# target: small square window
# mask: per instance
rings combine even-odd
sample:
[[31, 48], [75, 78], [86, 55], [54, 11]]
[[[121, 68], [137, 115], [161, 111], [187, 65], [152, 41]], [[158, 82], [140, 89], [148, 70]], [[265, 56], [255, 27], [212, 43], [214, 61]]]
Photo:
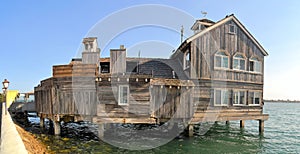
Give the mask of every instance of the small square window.
[[235, 34], [236, 32], [236, 26], [232, 24], [230, 24], [229, 27], [229, 33]]

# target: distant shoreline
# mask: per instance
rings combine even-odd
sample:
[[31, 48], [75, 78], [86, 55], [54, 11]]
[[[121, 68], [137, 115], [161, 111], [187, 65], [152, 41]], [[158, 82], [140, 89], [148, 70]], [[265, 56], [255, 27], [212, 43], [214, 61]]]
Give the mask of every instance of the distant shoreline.
[[295, 101], [287, 100], [264, 100], [264, 102], [277, 103], [300, 103], [300, 101], [296, 100]]

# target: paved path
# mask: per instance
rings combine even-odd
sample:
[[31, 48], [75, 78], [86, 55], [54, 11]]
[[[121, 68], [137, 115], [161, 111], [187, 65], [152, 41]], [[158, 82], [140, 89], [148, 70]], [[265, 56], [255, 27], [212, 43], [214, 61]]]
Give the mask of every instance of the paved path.
[[[8, 111], [6, 116], [4, 112], [4, 111], [3, 107], [2, 110], [1, 118], [2, 117], [1, 121], [2, 125], [1, 132], [1, 140], [0, 153], [3, 154], [26, 154], [28, 153], [20, 136], [16, 129], [16, 127], [12, 120], [11, 116], [10, 115]], [[0, 105], [1, 107], [2, 105], [2, 104]]]

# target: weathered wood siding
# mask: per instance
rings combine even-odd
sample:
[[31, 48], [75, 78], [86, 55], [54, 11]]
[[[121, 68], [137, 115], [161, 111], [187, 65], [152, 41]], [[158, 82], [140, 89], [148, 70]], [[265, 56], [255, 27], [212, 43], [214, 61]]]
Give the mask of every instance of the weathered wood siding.
[[91, 116], [96, 115], [97, 101], [96, 92], [95, 77], [97, 73], [97, 68], [96, 64], [76, 64], [74, 65], [62, 65], [53, 67], [53, 77], [46, 80], [41, 81], [41, 84], [37, 87], [35, 87], [35, 97], [36, 101], [37, 111], [39, 113], [50, 115], [60, 114], [65, 115], [74, 115]]
[[126, 71], [126, 50], [124, 49], [118, 49], [114, 50], [111, 50], [110, 53], [110, 71], [112, 74], [116, 74], [125, 73]]
[[[202, 35], [197, 38], [191, 42], [184, 48], [183, 53], [189, 50], [191, 51], [191, 65], [193, 70], [191, 70], [190, 77], [194, 79], [214, 79], [231, 80], [243, 82], [250, 82], [263, 83], [263, 74], [255, 74], [249, 72], [249, 59], [253, 57], [258, 57], [262, 64], [262, 73], [264, 69], [264, 56], [262, 53], [252, 40], [239, 28], [235, 22], [230, 21], [218, 27], [217, 27]], [[219, 71], [214, 69], [214, 54], [219, 50], [224, 50], [229, 53], [229, 71]], [[232, 70], [233, 66], [233, 57], [236, 52], [243, 53], [246, 57], [246, 72], [241, 72]], [[229, 25], [231, 24], [236, 26], [236, 34], [229, 33]]]
[[190, 87], [183, 87], [179, 88], [175, 87], [170, 87], [162, 85], [163, 86], [154, 86], [150, 89], [151, 93], [151, 111], [154, 116], [158, 118], [166, 119], [173, 118], [178, 118], [187, 119], [192, 117], [193, 115], [194, 110], [193, 105], [193, 89]]
[[[97, 81], [97, 95], [99, 103], [98, 108], [97, 116], [100, 118], [137, 118], [150, 117], [150, 94], [149, 90], [150, 84], [149, 79], [142, 78], [118, 77], [112, 77], [114, 78], [109, 77], [103, 78], [102, 76], [101, 81]], [[119, 105], [118, 101], [119, 87], [121, 85], [129, 85], [129, 101], [127, 105]]]

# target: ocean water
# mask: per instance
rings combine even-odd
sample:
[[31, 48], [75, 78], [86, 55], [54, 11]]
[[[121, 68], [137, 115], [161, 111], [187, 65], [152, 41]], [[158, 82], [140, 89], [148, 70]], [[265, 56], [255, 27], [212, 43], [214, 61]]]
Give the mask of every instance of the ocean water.
[[265, 122], [265, 131], [263, 135], [259, 134], [258, 127], [258, 121], [246, 121], [245, 128], [241, 129], [238, 121], [233, 121], [228, 125], [223, 122], [219, 122], [213, 125], [205, 135], [196, 135], [193, 137], [186, 137], [182, 136], [173, 140], [162, 146], [153, 149], [141, 151], [132, 151], [116, 147], [100, 141], [90, 140], [81, 140], [75, 137], [57, 137], [43, 134], [41, 135], [37, 135], [44, 143], [48, 145], [49, 150], [55, 153], [133, 153], [137, 154], [144, 153], [157, 153], [161, 154], [166, 153], [175, 153], [179, 154], [184, 153], [194, 154], [203, 153], [207, 154], [208, 153], [300, 153], [300, 103], [270, 103], [266, 102], [264, 108], [264, 112], [270, 115], [269, 120]]

